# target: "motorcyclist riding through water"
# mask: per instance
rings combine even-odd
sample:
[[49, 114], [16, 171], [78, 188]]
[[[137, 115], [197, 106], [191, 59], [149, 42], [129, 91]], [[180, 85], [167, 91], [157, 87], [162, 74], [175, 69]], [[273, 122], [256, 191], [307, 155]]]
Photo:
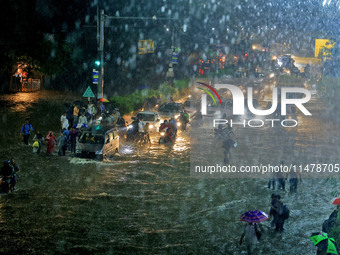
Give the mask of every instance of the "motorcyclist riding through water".
[[173, 143], [173, 134], [171, 130], [171, 126], [167, 120], [165, 120], [161, 125], [159, 129], [160, 133], [161, 133], [161, 137], [160, 138], [159, 143], [169, 141]]
[[189, 122], [189, 115], [186, 111], [185, 109], [184, 111], [180, 113], [180, 118], [179, 116], [180, 121], [182, 124], [182, 130], [186, 130], [187, 123]]

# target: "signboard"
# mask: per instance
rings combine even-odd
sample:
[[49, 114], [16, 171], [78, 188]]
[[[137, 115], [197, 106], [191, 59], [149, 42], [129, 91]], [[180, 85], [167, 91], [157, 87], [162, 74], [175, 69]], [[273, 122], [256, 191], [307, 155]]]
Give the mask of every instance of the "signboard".
[[93, 84], [98, 84], [99, 80], [99, 71], [95, 69], [93, 69]]
[[172, 55], [172, 63], [174, 64], [178, 64], [178, 53], [177, 52], [173, 52]]
[[88, 86], [88, 87], [83, 95], [83, 97], [95, 97], [93, 92], [92, 91], [90, 86]]
[[331, 43], [330, 40], [326, 39], [316, 39], [315, 42], [315, 58], [319, 57], [319, 54], [322, 53], [322, 56], [327, 56], [327, 53], [322, 51], [325, 48], [329, 49], [333, 47], [334, 47], [335, 43]]
[[150, 39], [146, 40], [139, 40], [138, 45], [138, 54], [141, 54], [154, 53], [154, 41]]

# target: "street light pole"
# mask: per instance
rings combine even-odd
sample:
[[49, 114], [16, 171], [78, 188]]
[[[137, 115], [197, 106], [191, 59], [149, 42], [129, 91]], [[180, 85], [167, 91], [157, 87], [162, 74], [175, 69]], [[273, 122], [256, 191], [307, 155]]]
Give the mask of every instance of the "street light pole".
[[101, 61], [100, 65], [101, 69], [99, 80], [97, 88], [98, 95], [96, 96], [99, 98], [103, 98], [104, 76], [104, 33], [105, 21], [104, 10], [102, 10], [100, 16], [100, 27], [99, 46], [99, 50], [101, 57]]
[[[99, 45], [98, 50], [100, 54], [101, 58], [101, 62], [100, 65], [101, 69], [99, 77], [99, 81], [97, 87], [97, 97], [99, 98], [103, 98], [104, 78], [104, 35], [105, 19], [116, 19], [137, 20], [155, 20], [153, 21], [162, 20], [180, 20], [176, 18], [159, 18], [155, 16], [151, 17], [126, 17], [108, 16], [104, 14], [104, 10], [102, 9], [101, 11], [99, 28], [99, 30], [97, 25], [97, 37], [99, 37]], [[175, 33], [173, 29], [172, 42], [172, 48], [174, 47], [175, 35]], [[99, 20], [99, 16], [98, 19], [96, 20]]]

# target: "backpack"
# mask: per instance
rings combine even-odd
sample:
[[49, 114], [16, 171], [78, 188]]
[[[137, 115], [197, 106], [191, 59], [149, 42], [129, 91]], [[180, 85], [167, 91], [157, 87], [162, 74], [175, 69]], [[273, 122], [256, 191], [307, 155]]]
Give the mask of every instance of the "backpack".
[[282, 215], [285, 220], [289, 219], [290, 215], [290, 211], [286, 205], [283, 205], [282, 211]]

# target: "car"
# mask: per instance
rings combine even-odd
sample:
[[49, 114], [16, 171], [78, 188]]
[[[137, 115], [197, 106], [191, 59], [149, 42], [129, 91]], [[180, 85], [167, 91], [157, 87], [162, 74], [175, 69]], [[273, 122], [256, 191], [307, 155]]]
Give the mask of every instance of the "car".
[[172, 117], [178, 118], [180, 115], [180, 114], [184, 109], [184, 107], [182, 103], [164, 103], [159, 107], [158, 112], [162, 122], [166, 119], [168, 120]]
[[112, 128], [112, 126], [97, 125], [93, 125], [86, 129], [84, 129], [76, 145], [76, 156], [81, 157], [89, 157], [94, 158], [98, 160], [102, 160], [106, 157], [111, 157], [119, 151], [119, 137], [117, 128]]
[[136, 120], [138, 120], [137, 119], [143, 123], [144, 125], [147, 123], [149, 123], [149, 132], [152, 133], [158, 132], [158, 129], [160, 125], [160, 116], [158, 112], [150, 111], [139, 111], [136, 116], [131, 119]]

